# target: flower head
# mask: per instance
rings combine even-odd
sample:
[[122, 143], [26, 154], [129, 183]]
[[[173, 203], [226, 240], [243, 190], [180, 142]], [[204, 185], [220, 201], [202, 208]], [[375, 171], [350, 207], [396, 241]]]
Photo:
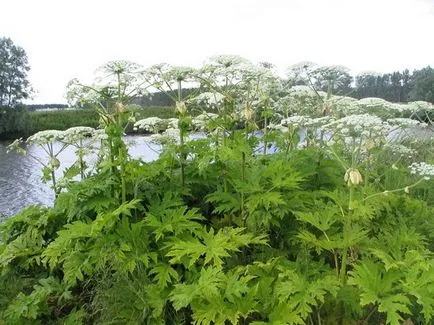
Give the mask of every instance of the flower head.
[[410, 172], [411, 174], [416, 175], [422, 177], [426, 180], [428, 180], [434, 177], [434, 165], [423, 162], [418, 162], [420, 163], [413, 163], [413, 164], [409, 166]]
[[50, 143], [54, 143], [54, 142], [62, 140], [64, 136], [64, 132], [63, 131], [55, 130], [44, 130], [46, 131], [41, 131], [31, 136], [27, 139], [27, 143], [31, 144], [44, 145]]
[[200, 131], [206, 130], [208, 126], [210, 121], [214, 120], [219, 117], [218, 116], [217, 114], [209, 113], [205, 112], [197, 116], [192, 119], [192, 123], [193, 127], [197, 130], [202, 130]]
[[74, 143], [80, 140], [91, 137], [94, 131], [95, 131], [93, 128], [89, 127], [77, 126], [79, 127], [73, 127], [63, 131], [63, 136], [62, 141], [66, 143]]
[[141, 129], [145, 131], [153, 133], [158, 133], [163, 127], [164, 129], [164, 120], [160, 118], [156, 117], [150, 117], [148, 118], [142, 119], [136, 122], [135, 121], [134, 128], [137, 129]]

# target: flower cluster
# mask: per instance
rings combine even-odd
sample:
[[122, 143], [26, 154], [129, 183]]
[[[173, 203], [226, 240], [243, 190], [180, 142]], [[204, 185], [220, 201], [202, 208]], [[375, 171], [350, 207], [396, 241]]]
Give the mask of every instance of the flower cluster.
[[315, 69], [312, 73], [315, 75], [325, 79], [326, 80], [333, 80], [336, 82], [338, 82], [347, 75], [348, 75], [349, 71], [347, 67], [339, 65], [331, 65], [329, 66], [322, 66]]
[[153, 133], [157, 133], [163, 129], [164, 129], [165, 120], [157, 117], [150, 117], [148, 118], [142, 119], [134, 123], [134, 130], [136, 130], [140, 129], [149, 132]]
[[284, 97], [279, 99], [276, 104], [278, 110], [287, 113], [291, 113], [301, 115], [318, 115], [321, 109], [321, 105], [325, 97], [325, 93], [321, 92], [316, 92], [311, 88], [307, 86], [298, 85], [291, 87], [288, 91], [288, 95]]
[[42, 131], [38, 132], [31, 136], [27, 139], [27, 143], [31, 144], [44, 145], [50, 143], [54, 143], [54, 142], [62, 140], [64, 136], [64, 132], [63, 131], [55, 130], [44, 130], [46, 131]]
[[391, 104], [389, 102], [385, 100], [380, 98], [371, 97], [367, 97], [359, 100], [358, 103], [361, 105], [363, 105], [368, 108], [382, 108], [387, 107]]
[[315, 63], [308, 61], [303, 61], [305, 62], [300, 62], [291, 66], [287, 68], [286, 73], [288, 79], [294, 82], [302, 81], [304, 82], [308, 81], [313, 70], [317, 67]]
[[416, 175], [422, 177], [426, 180], [428, 180], [434, 177], [434, 165], [423, 162], [419, 162], [421, 163], [414, 163], [411, 165], [409, 167], [411, 174]]
[[396, 144], [386, 143], [383, 150], [391, 152], [394, 156], [395, 155], [402, 157], [412, 158], [417, 152], [416, 150], [412, 149], [400, 144]]
[[217, 108], [221, 106], [224, 100], [225, 96], [220, 93], [216, 92], [205, 92], [189, 100], [191, 101], [188, 102], [198, 105], [203, 105], [208, 108], [213, 108], [213, 109]]
[[[212, 57], [206, 62], [201, 71], [204, 74], [212, 73], [213, 77], [217, 82], [222, 81], [226, 78], [233, 79], [241, 79], [245, 73], [250, 71], [255, 68], [251, 62], [244, 58], [236, 55], [218, 55]], [[224, 77], [222, 79], [218, 77]]]
[[63, 131], [63, 137], [62, 141], [66, 143], [71, 143], [69, 144], [75, 143], [78, 141], [83, 140], [92, 136], [95, 131], [95, 129], [88, 127], [78, 126], [80, 127], [73, 127]]
[[193, 127], [197, 130], [203, 131], [207, 129], [209, 122], [218, 118], [218, 116], [217, 114], [209, 113], [203, 113], [197, 116], [192, 119], [192, 123]]
[[365, 110], [357, 104], [358, 100], [351, 97], [343, 96], [333, 96], [328, 99], [325, 99], [323, 104], [325, 113], [329, 113], [335, 117], [340, 118], [349, 115], [357, 114], [361, 114], [365, 113]]
[[317, 96], [315, 92], [311, 87], [303, 85], [298, 85], [291, 87], [288, 92], [290, 96]]
[[300, 128], [304, 127], [308, 124], [312, 123], [312, 119], [310, 117], [306, 116], [301, 116], [295, 115], [281, 120], [281, 125], [284, 126], [291, 126], [296, 128]]
[[331, 122], [332, 121], [332, 117], [328, 116], [323, 116], [325, 117], [311, 118], [305, 123], [306, 128], [307, 127], [321, 127]]
[[210, 64], [219, 65], [226, 67], [228, 67], [236, 65], [244, 64], [248, 61], [240, 56], [236, 55], [217, 55], [210, 58], [209, 57], [209, 62]]
[[377, 136], [387, 136], [391, 130], [391, 126], [387, 122], [383, 122], [381, 118], [368, 114], [362, 114], [358, 115], [351, 115], [332, 122], [324, 125], [323, 129], [332, 129], [339, 132], [342, 136], [361, 137], [367, 138]]
[[108, 136], [104, 129], [98, 129], [93, 132], [92, 137], [93, 139], [99, 141], [105, 140], [109, 137]]
[[414, 102], [410, 102], [407, 104], [411, 106], [416, 110], [422, 110], [428, 112], [434, 112], [434, 104], [428, 102], [422, 101], [416, 101]]
[[180, 136], [180, 130], [177, 128], [169, 128], [164, 131], [164, 132], [151, 135], [151, 140], [153, 143], [160, 144], [164, 144], [169, 142], [171, 143], [175, 143], [179, 142]]
[[427, 124], [414, 119], [406, 118], [390, 118], [392, 119], [388, 119], [388, 123], [398, 126], [402, 128], [405, 128], [419, 126], [423, 127], [427, 126]]
[[179, 119], [177, 118], [168, 118], [167, 120], [166, 118], [167, 126], [168, 128], [172, 128], [175, 129], [179, 128]]
[[170, 68], [170, 69], [165, 76], [167, 79], [179, 81], [186, 81], [191, 78], [194, 72], [193, 68], [182, 66], [175, 66]]

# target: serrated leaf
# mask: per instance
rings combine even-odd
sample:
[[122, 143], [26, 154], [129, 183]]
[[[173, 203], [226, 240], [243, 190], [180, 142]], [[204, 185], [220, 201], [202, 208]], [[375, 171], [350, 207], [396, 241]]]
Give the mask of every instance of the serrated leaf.
[[150, 274], [151, 274], [155, 275], [153, 279], [157, 281], [157, 285], [162, 288], [165, 288], [174, 281], [178, 280], [179, 276], [175, 269], [173, 269], [170, 265], [164, 264], [159, 264], [152, 268]]

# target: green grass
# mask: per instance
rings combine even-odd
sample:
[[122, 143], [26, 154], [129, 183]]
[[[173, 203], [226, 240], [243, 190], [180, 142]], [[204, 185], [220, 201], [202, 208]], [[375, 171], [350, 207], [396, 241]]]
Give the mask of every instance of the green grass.
[[[41, 131], [53, 129], [58, 130], [65, 130], [71, 127], [80, 126], [87, 126], [95, 128], [99, 126], [99, 117], [95, 110], [62, 110], [59, 111], [30, 112], [31, 122], [31, 134]], [[136, 120], [154, 116], [165, 118], [175, 117], [175, 113], [173, 107], [149, 107], [135, 110], [136, 114]], [[131, 132], [132, 127], [128, 127], [127, 132]]]
[[84, 126], [97, 127], [99, 124], [99, 118], [97, 113], [93, 110], [71, 110], [69, 111], [63, 110], [61, 111], [55, 111], [33, 112], [30, 113], [31, 119], [31, 133], [35, 133], [40, 131], [53, 129], [58, 130], [65, 130], [71, 127], [78, 126]]

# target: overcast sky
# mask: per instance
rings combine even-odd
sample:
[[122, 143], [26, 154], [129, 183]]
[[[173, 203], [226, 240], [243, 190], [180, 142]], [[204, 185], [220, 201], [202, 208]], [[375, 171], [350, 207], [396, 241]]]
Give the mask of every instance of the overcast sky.
[[90, 82], [96, 68], [110, 60], [121, 59], [133, 61], [146, 66], [163, 62], [178, 65], [200, 66], [206, 58], [218, 54], [238, 54], [254, 62], [269, 61], [282, 70], [288, 66], [303, 61], [311, 61], [321, 64], [338, 64], [346, 66], [354, 73], [365, 71], [389, 72], [406, 68], [411, 70], [429, 65], [434, 66], [434, 0], [195, 0], [0, 0], [1, 15], [0, 24], [0, 37], [10, 37], [16, 45], [22, 46], [27, 53], [31, 67], [29, 78], [37, 92], [32, 103], [65, 103], [65, 88], [68, 81], [75, 77]]

